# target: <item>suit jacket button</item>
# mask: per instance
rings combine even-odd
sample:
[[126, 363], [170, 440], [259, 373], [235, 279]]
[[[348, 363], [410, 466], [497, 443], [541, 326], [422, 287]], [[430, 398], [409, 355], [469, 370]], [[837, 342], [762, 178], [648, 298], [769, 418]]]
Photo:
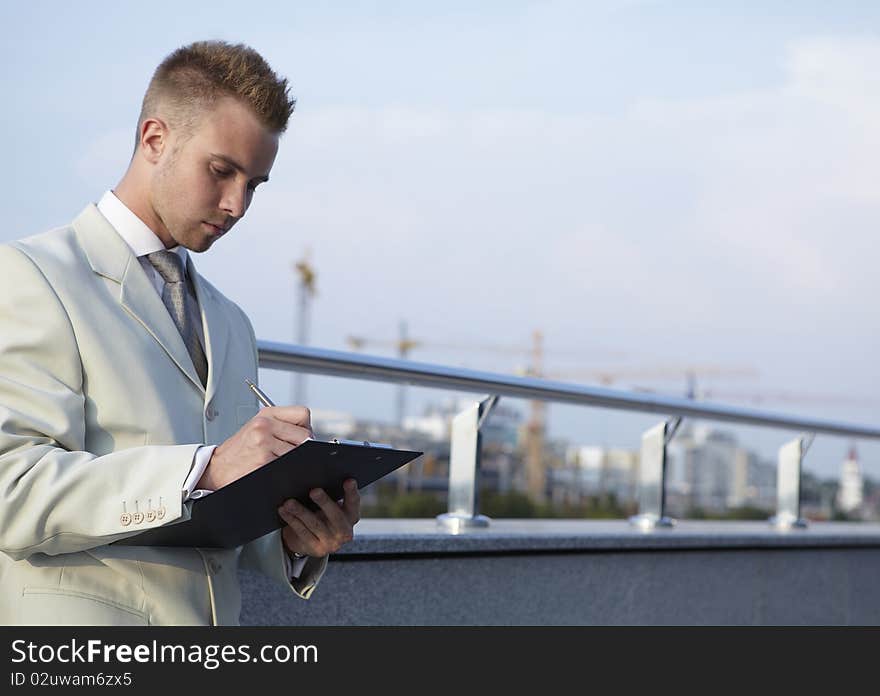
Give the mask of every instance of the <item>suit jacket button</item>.
[[206, 416], [207, 420], [212, 421], [219, 415], [219, 411], [211, 404], [209, 404], [206, 411]]
[[123, 513], [120, 517], [120, 522], [122, 526], [129, 526], [132, 520], [131, 517], [132, 516], [128, 513]]
[[166, 511], [165, 507], [163, 506], [164, 507], [159, 507], [157, 511], [156, 510], [156, 515], [157, 519], [161, 520], [165, 517]]
[[143, 522], [144, 518], [144, 514], [140, 512], [137, 512], [132, 515], [132, 521], [136, 524], [140, 524]]
[[147, 512], [145, 517], [147, 522], [152, 522], [156, 520], [157, 515], [156, 511], [151, 509]]

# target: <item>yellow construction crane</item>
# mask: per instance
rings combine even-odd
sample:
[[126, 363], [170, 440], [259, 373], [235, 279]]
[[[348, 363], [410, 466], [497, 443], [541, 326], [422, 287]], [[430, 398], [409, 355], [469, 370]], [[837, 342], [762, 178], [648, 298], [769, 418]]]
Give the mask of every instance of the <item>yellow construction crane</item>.
[[767, 403], [785, 403], [835, 405], [877, 408], [880, 404], [880, 400], [864, 397], [845, 395], [810, 392], [800, 392], [785, 390], [754, 390], [750, 391], [707, 388], [702, 388], [695, 392], [693, 398], [703, 400], [748, 402], [755, 405], [761, 405]]
[[[689, 392], [694, 391], [696, 378], [753, 377], [758, 375], [755, 368], [718, 365], [661, 365], [633, 368], [554, 372], [546, 373], [543, 366], [545, 356], [544, 337], [540, 330], [533, 331], [531, 347], [493, 344], [459, 344], [416, 340], [408, 337], [402, 323], [400, 338], [394, 341], [355, 336], [347, 337], [347, 344], [356, 351], [369, 346], [393, 348], [403, 360], [416, 348], [471, 351], [476, 350], [518, 355], [529, 354], [529, 365], [515, 370], [517, 374], [540, 378], [578, 380], [605, 386], [623, 382], [686, 378]], [[543, 502], [546, 497], [546, 474], [545, 447], [547, 406], [543, 400], [531, 400], [523, 441], [527, 493], [534, 502]], [[403, 398], [398, 396], [398, 420], [402, 423]], [[570, 355], [583, 355], [583, 351]], [[617, 358], [623, 354], [616, 352]]]
[[[369, 345], [392, 347], [401, 359], [407, 359], [413, 349], [420, 346], [421, 342], [407, 338], [407, 325], [405, 321], [401, 321], [399, 325], [399, 338], [395, 341], [385, 341], [349, 335], [346, 340], [349, 346], [354, 350], [360, 350]], [[406, 408], [405, 404], [406, 394], [406, 385], [400, 384], [397, 389], [396, 406], [396, 424], [402, 429]]]
[[[347, 344], [354, 350], [360, 350], [366, 347], [392, 348], [399, 354], [403, 353], [407, 354], [414, 349], [422, 347], [435, 350], [471, 352], [480, 351], [521, 356], [526, 354], [533, 355], [534, 346], [502, 344], [465, 343], [426, 341], [408, 338], [399, 338], [395, 340], [380, 339], [354, 335], [349, 335], [346, 339]], [[627, 357], [622, 351], [601, 350], [589, 352], [592, 357], [599, 356], [609, 359], [618, 359]], [[572, 351], [566, 352], [552, 351], [553, 357], [564, 357], [583, 360], [586, 351]]]
[[[525, 463], [526, 485], [529, 497], [535, 502], [544, 502], [546, 495], [546, 465], [544, 459], [544, 449], [546, 429], [546, 403], [542, 400], [530, 400], [530, 415], [526, 426], [525, 449]], [[544, 352], [543, 341], [543, 333], [536, 329], [533, 333], [533, 344], [531, 354], [531, 361], [527, 371], [528, 375], [538, 378], [542, 377]]]
[[670, 365], [643, 366], [596, 370], [555, 372], [545, 375], [550, 378], [575, 380], [607, 386], [623, 383], [629, 384], [631, 389], [638, 391], [654, 391], [654, 388], [642, 387], [637, 383], [647, 381], [684, 379], [686, 383], [686, 394], [693, 399], [696, 392], [697, 378], [754, 378], [759, 376], [759, 372], [754, 368], [749, 366], [698, 364]]
[[355, 336], [348, 336], [346, 341], [351, 348], [355, 350], [360, 350], [369, 345], [388, 347], [394, 348], [397, 353], [400, 357], [406, 357], [412, 349], [419, 347], [423, 344], [419, 341], [408, 339], [400, 339], [396, 341], [381, 341]]
[[316, 295], [315, 272], [308, 262], [307, 257], [293, 264], [294, 270], [298, 272], [300, 280], [300, 287], [304, 289], [308, 296]]
[[[316, 273], [309, 260], [311, 250], [307, 248], [302, 259], [291, 264], [296, 280], [298, 300], [298, 313], [296, 319], [297, 331], [296, 342], [301, 345], [307, 345], [310, 316], [310, 306], [311, 300], [316, 294]], [[291, 396], [291, 404], [307, 404], [306, 383], [306, 375], [298, 371], [292, 373]]]

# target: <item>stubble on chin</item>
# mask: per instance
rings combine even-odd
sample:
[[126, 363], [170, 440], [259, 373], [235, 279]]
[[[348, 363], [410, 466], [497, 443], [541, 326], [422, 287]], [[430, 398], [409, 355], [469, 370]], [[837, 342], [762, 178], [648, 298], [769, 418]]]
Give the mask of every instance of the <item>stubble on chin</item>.
[[215, 240], [211, 239], [199, 230], [193, 230], [190, 234], [177, 235], [173, 235], [177, 244], [194, 253], [201, 253], [209, 249]]
[[189, 244], [185, 245], [187, 249], [195, 253], [201, 253], [207, 251], [213, 244], [215, 240], [205, 237], [201, 237], [197, 239], [198, 244]]

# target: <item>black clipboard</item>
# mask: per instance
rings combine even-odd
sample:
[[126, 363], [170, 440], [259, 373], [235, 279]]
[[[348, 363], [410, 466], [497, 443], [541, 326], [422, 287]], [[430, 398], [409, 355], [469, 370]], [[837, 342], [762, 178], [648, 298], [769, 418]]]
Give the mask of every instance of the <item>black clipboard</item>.
[[190, 520], [151, 529], [113, 543], [121, 545], [226, 548], [236, 547], [285, 526], [276, 509], [285, 501], [293, 497], [313, 510], [319, 508], [308, 496], [309, 490], [322, 487], [335, 501], [343, 497], [343, 482], [350, 477], [356, 479], [360, 489], [420, 456], [423, 452], [393, 449], [387, 446], [367, 443], [307, 440], [289, 452], [205, 497], [192, 501]]

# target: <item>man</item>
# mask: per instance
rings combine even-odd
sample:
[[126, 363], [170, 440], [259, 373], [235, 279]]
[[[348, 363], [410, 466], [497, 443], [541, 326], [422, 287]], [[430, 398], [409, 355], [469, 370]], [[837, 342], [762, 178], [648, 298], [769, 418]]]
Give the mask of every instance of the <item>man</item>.
[[317, 513], [291, 499], [279, 509], [284, 528], [233, 550], [112, 545], [116, 541], [148, 529], [189, 519], [191, 500], [219, 489], [297, 446], [312, 435], [309, 410], [301, 406], [259, 408], [244, 379], [257, 380], [257, 350], [253, 328], [243, 312], [196, 272], [188, 252], [204, 252], [244, 216], [258, 185], [267, 180], [294, 104], [286, 84], [252, 48], [221, 42], [199, 42], [174, 51], [157, 69], [144, 96], [134, 153], [123, 179], [95, 205], [89, 205], [70, 225], [0, 247], [0, 552], [0, 624], [236, 624], [240, 613], [239, 565], [259, 569], [308, 599], [326, 568], [327, 556], [351, 539], [360, 512], [356, 481], [346, 481], [343, 501], [332, 500], [321, 490], [312, 491]]

